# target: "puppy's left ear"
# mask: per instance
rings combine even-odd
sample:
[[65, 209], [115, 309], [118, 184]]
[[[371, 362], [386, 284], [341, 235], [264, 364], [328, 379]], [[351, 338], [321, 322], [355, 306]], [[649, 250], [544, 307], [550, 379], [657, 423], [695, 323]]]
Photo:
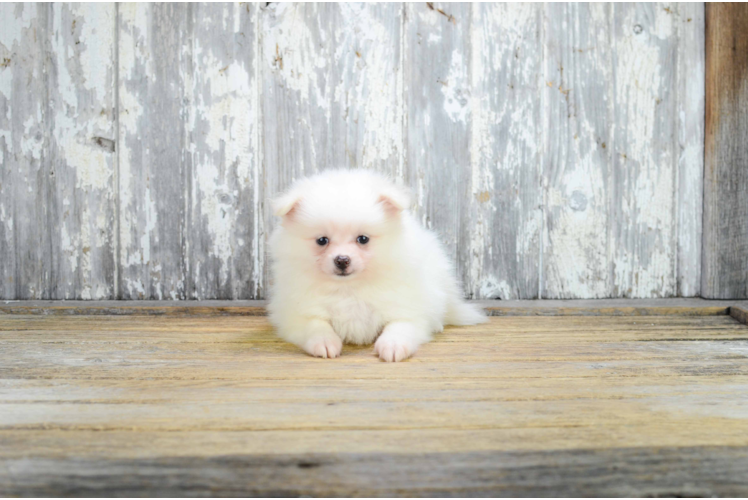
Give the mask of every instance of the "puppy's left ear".
[[378, 201], [383, 207], [386, 213], [391, 216], [398, 215], [404, 210], [410, 208], [411, 202], [411, 196], [409, 190], [401, 186], [393, 185], [384, 189], [380, 195]]

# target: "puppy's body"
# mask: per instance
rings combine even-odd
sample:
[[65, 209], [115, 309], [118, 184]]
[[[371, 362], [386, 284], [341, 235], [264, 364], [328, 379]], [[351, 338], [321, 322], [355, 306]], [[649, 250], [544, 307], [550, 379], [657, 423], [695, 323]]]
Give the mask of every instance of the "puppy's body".
[[273, 261], [274, 282], [269, 308], [271, 320], [282, 337], [316, 356], [335, 357], [340, 354], [342, 343], [367, 344], [376, 341], [375, 349], [383, 360], [396, 361], [407, 358], [446, 324], [461, 325], [485, 321], [484, 313], [463, 301], [452, 267], [441, 245], [434, 234], [422, 228], [407, 210], [408, 196], [398, 187], [378, 175], [363, 171], [329, 171], [295, 184], [290, 191], [276, 202], [276, 213], [283, 216], [283, 223], [272, 236], [270, 245]]

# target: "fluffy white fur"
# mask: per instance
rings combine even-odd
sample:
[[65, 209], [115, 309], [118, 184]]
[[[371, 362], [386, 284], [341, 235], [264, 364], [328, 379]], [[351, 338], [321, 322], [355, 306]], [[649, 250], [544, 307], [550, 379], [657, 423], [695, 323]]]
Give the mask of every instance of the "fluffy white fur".
[[[270, 318], [281, 337], [299, 346], [313, 356], [332, 358], [340, 356], [343, 343], [369, 344], [375, 341], [375, 351], [384, 361], [400, 361], [412, 356], [421, 344], [428, 341], [433, 333], [442, 331], [444, 325], [464, 325], [480, 323], [487, 319], [481, 310], [464, 302], [452, 266], [436, 236], [422, 227], [408, 211], [410, 197], [407, 191], [383, 177], [368, 171], [332, 170], [297, 182], [284, 194], [274, 201], [275, 215], [282, 217], [282, 223], [272, 236], [270, 244], [274, 280], [269, 308]], [[341, 255], [349, 258], [349, 265], [342, 270], [333, 260]], [[357, 240], [359, 236], [369, 237], [365, 245]]]

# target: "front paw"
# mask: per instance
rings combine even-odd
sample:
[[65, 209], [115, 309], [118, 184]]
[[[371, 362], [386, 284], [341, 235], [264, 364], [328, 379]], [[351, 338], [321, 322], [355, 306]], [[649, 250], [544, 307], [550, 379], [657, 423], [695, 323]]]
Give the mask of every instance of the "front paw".
[[376, 342], [374, 348], [375, 352], [381, 360], [388, 362], [398, 362], [406, 359], [412, 356], [416, 351], [419, 345], [407, 339], [401, 338], [396, 336], [383, 334]]
[[324, 358], [335, 358], [341, 355], [342, 347], [342, 341], [337, 335], [319, 335], [311, 338], [302, 346], [304, 350], [312, 356]]

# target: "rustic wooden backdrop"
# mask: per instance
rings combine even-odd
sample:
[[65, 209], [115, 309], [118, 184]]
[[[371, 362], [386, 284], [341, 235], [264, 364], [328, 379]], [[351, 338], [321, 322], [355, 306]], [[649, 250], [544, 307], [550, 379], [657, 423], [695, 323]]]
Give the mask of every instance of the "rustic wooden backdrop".
[[476, 298], [567, 298], [691, 296], [700, 295], [704, 158], [704, 4], [265, 4], [15, 4], [0, 4], [0, 298], [134, 299], [265, 298], [268, 280], [265, 244], [274, 222], [266, 201], [297, 177], [333, 166], [373, 168], [404, 180], [416, 192], [418, 217], [440, 234], [455, 259], [469, 295]]

